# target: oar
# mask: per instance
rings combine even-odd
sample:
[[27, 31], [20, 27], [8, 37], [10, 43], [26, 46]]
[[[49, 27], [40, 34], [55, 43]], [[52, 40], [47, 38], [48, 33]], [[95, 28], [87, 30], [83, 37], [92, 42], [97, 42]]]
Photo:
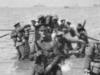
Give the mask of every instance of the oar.
[[86, 20], [84, 20], [83, 24], [83, 28], [84, 28], [86, 24]]
[[89, 39], [97, 41], [100, 41], [100, 40], [96, 39], [92, 37], [90, 37], [88, 36]]
[[0, 29], [0, 31], [12, 31], [14, 29]]
[[[13, 31], [13, 29], [0, 29], [0, 31]], [[34, 30], [30, 30], [30, 32], [36, 32]]]

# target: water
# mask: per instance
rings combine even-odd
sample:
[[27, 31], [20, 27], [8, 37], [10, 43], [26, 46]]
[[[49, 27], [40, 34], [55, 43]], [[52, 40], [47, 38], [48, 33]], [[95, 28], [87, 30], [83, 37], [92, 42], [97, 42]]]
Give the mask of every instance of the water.
[[[22, 25], [28, 23], [30, 23], [30, 20], [35, 19], [38, 15], [46, 13], [44, 14], [55, 14], [60, 15], [58, 16], [62, 19], [63, 18], [67, 18], [65, 19], [69, 20], [76, 25], [77, 23], [82, 22], [83, 22], [85, 18], [87, 21], [87, 22], [86, 26], [85, 26], [87, 30], [89, 35], [95, 38], [99, 39], [100, 35], [98, 34], [100, 34], [99, 29], [100, 31], [100, 9], [99, 7], [97, 8], [70, 8], [66, 9], [62, 8], [31, 8], [20, 9], [16, 9], [10, 8], [12, 9], [7, 8], [3, 9], [2, 7], [0, 10], [0, 28], [3, 29], [12, 29], [14, 24], [17, 22], [21, 22]], [[21, 62], [17, 61], [17, 52], [13, 45], [13, 43], [11, 39], [10, 40], [10, 36], [5, 36], [7, 37], [0, 38], [0, 75], [32, 75], [32, 72], [34, 68], [34, 62], [26, 61]], [[66, 64], [62, 66], [63, 72], [64, 75], [78, 75], [83, 74], [83, 69], [84, 59], [71, 58], [70, 60], [66, 60]], [[1, 32], [0, 30], [0, 36], [11, 32]], [[39, 10], [43, 9], [42, 10], [42, 11]]]

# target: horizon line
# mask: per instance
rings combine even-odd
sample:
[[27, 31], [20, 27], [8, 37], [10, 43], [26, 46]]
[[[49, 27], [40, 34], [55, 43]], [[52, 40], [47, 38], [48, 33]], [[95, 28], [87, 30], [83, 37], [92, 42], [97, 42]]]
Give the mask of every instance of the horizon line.
[[44, 7], [57, 8], [77, 8], [75, 7], [80, 8], [84, 8], [88, 7], [86, 8], [91, 7], [100, 7], [100, 5], [87, 6], [67, 6], [69, 5], [61, 6], [52, 6], [40, 5], [33, 5], [35, 6], [23, 7], [17, 7], [5, 6], [0, 6], [0, 8], [26, 8], [39, 7]]

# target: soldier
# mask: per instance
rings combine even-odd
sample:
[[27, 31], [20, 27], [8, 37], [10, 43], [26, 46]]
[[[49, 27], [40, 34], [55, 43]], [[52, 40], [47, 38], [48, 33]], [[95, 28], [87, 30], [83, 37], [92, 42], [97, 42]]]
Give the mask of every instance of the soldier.
[[45, 18], [45, 26], [50, 29], [52, 30], [50, 30], [52, 33], [53, 29], [52, 20], [52, 16], [51, 15], [47, 15]]
[[25, 25], [24, 28], [24, 35], [23, 33], [24, 38], [23, 39], [25, 40], [25, 44], [24, 48], [25, 48], [24, 52], [25, 54], [25, 58], [29, 58], [30, 52], [30, 51], [29, 38], [31, 27], [29, 24], [27, 25]]
[[80, 37], [78, 38], [84, 40], [88, 45], [88, 38], [85, 36], [87, 36], [87, 32], [85, 28], [79, 23], [77, 27], [77, 32], [79, 36]]
[[[39, 40], [40, 37], [39, 32], [39, 27], [44, 26], [45, 26], [45, 16], [41, 15], [38, 17], [38, 24], [37, 25], [33, 25], [35, 29], [35, 35], [34, 33], [35, 37], [36, 38], [32, 38], [35, 39], [31, 42], [33, 42], [32, 47], [32, 51], [30, 57], [31, 60], [35, 60], [35, 57], [37, 56], [34, 55], [37, 51], [36, 43], [37, 45], [36, 41]], [[33, 35], [33, 37], [34, 37], [34, 36]]]
[[[34, 47], [35, 39], [37, 38], [36, 33], [37, 35], [37, 28], [36, 21], [35, 20], [31, 20], [32, 28], [32, 30], [31, 30], [33, 34], [32, 37], [32, 39], [31, 44], [32, 42], [31, 49], [31, 54], [35, 53], [34, 52]], [[35, 37], [34, 38], [34, 36], [35, 36]]]
[[85, 53], [86, 57], [85, 55], [85, 60], [84, 71], [86, 75], [100, 75], [100, 43], [96, 42], [97, 43], [90, 43], [89, 47], [86, 49]]
[[62, 31], [62, 30], [65, 26], [65, 19], [63, 19], [62, 18], [61, 23], [59, 27], [59, 30]]
[[16, 48], [18, 52], [19, 57], [18, 58], [19, 60], [23, 60], [25, 55], [24, 54], [24, 45], [25, 41], [23, 39], [23, 33], [24, 31], [20, 24], [21, 23], [18, 23], [14, 25], [15, 29], [12, 31], [11, 35], [11, 39], [13, 39], [14, 43], [14, 45]]
[[53, 30], [58, 31], [59, 25], [58, 20], [58, 16], [56, 15], [52, 17], [52, 23], [53, 27], [52, 25], [53, 29]]
[[[70, 38], [74, 38], [75, 34], [76, 36], [74, 29], [71, 27], [70, 26], [71, 22], [68, 21], [68, 23], [67, 21], [62, 29], [63, 32], [65, 33], [63, 34]], [[66, 50], [73, 50], [72, 43], [72, 42], [67, 40], [66, 46]]]
[[36, 21], [35, 20], [31, 20], [33, 28], [34, 27], [36, 26]]
[[[37, 72], [37, 75], [42, 75], [40, 74], [46, 75], [50, 74], [51, 75], [51, 74], [56, 75], [61, 75], [61, 70], [59, 66], [58, 67], [58, 63], [60, 58], [60, 52], [59, 52], [61, 49], [56, 48], [60, 46], [55, 46], [59, 43], [55, 41], [57, 40], [53, 41], [55, 40], [52, 40], [51, 35], [53, 33], [49, 32], [46, 32], [49, 30], [46, 28], [47, 27], [43, 25], [39, 27], [39, 32], [38, 32], [40, 36], [40, 38], [36, 41], [37, 51], [36, 56], [37, 54], [37, 58], [35, 64], [36, 62], [35, 71], [34, 71], [36, 75]], [[59, 74], [55, 74], [58, 73], [59, 72]]]
[[43, 16], [39, 16], [38, 20], [38, 24], [36, 25], [35, 23], [34, 25], [32, 21], [32, 23], [35, 29], [35, 40], [36, 42], [39, 38], [38, 30], [40, 26], [45, 24], [45, 17]]
[[[76, 34], [74, 30], [72, 29], [71, 28], [71, 27], [66, 25], [66, 28], [63, 28], [63, 33], [64, 31], [63, 38], [65, 38], [66, 44], [67, 44], [66, 49], [68, 53], [69, 50], [73, 50], [72, 43], [81, 43], [82, 45], [82, 47], [79, 52], [81, 53], [81, 50], [83, 50], [85, 45], [85, 42], [82, 40], [74, 38], [73, 36], [76, 36]], [[75, 34], [72, 33], [73, 31], [74, 33]]]
[[[86, 23], [86, 22], [85, 20], [83, 25], [79, 23], [77, 27], [77, 33], [78, 39], [83, 40], [87, 45], [88, 43], [88, 41], [87, 32], [84, 27]], [[79, 42], [77, 45], [77, 49], [78, 51], [81, 47], [81, 44]], [[83, 50], [82, 49], [82, 54], [84, 54], [85, 48], [85, 46]]]

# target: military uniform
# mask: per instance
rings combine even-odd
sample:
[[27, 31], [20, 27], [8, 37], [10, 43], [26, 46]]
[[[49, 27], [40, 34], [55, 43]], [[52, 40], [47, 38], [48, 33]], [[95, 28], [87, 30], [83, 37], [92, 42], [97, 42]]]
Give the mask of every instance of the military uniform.
[[12, 38], [14, 42], [14, 46], [15, 46], [17, 50], [19, 55], [19, 59], [23, 59], [25, 54], [24, 53], [24, 46], [23, 33], [24, 32], [22, 28], [20, 26], [20, 28], [13, 30], [11, 34], [11, 38]]
[[25, 58], [28, 58], [30, 54], [30, 48], [29, 41], [29, 37], [30, 33], [29, 35], [30, 31], [30, 25], [28, 25], [24, 26], [23, 40], [24, 38], [25, 41], [24, 48], [25, 48], [24, 52], [25, 54]]
[[53, 30], [58, 31], [59, 27], [58, 18], [58, 16], [56, 15], [52, 17], [52, 26]]
[[[78, 38], [79, 40], [83, 40], [87, 45], [88, 43], [88, 39], [86, 30], [81, 26], [78, 26], [77, 28], [77, 32]], [[78, 51], [80, 49], [81, 49], [81, 53], [84, 54], [86, 46], [86, 44], [82, 50], [81, 47], [82, 49], [82, 44], [78, 43], [77, 46]]]
[[[58, 65], [60, 58], [61, 54], [60, 49], [61, 48], [58, 44], [58, 41], [54, 40], [56, 41], [52, 41], [52, 39], [50, 39], [50, 37], [49, 32], [47, 36], [46, 30], [48, 30], [45, 26], [41, 26], [39, 29], [39, 31], [43, 31], [43, 32], [46, 37], [41, 38], [40, 36], [40, 39], [36, 41], [37, 53], [40, 52], [40, 53], [37, 58], [35, 64], [36, 62], [36, 66], [40, 67], [40, 68], [36, 68], [35, 71], [36, 72], [38, 72], [40, 73], [37, 74], [40, 75], [38, 74], [41, 73], [39, 74], [48, 75], [49, 74], [50, 75], [49, 73], [53, 72], [54, 74], [54, 70], [56, 73], [58, 70], [61, 71], [61, 69], [56, 67], [58, 67], [57, 63]], [[41, 70], [39, 69], [42, 67], [41, 71], [40, 72], [39, 71], [37, 70]], [[58, 48], [59, 46], [59, 50]]]

